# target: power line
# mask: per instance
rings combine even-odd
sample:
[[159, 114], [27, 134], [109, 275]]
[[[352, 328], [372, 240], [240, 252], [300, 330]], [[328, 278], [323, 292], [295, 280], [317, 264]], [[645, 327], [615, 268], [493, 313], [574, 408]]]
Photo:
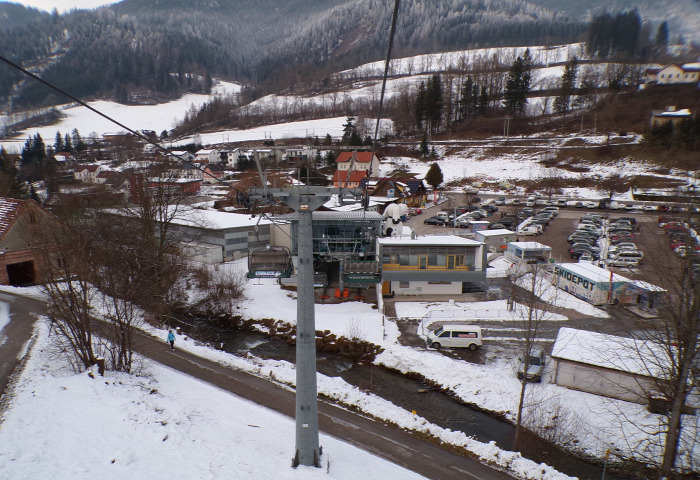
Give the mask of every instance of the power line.
[[222, 180], [212, 174], [208, 173], [204, 168], [193, 162], [179, 155], [174, 155], [172, 151], [153, 141], [149, 138], [139, 132], [134, 130], [123, 124], [106, 114], [89, 105], [89, 104], [33, 73], [16, 64], [2, 55], [0, 55], [0, 60], [42, 84], [54, 90], [91, 111], [102, 117], [157, 148], [160, 151], [165, 153], [170, 156], [174, 156], [198, 170], [203, 174], [216, 180], [216, 181], [233, 189], [239, 194], [246, 195], [237, 189], [227, 184]]

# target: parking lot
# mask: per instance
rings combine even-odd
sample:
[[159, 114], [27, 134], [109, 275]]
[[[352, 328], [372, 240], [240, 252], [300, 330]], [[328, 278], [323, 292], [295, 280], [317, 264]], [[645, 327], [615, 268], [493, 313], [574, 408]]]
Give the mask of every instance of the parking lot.
[[[622, 217], [636, 217], [639, 231], [635, 233], [635, 239], [639, 249], [644, 255], [644, 262], [637, 268], [619, 267], [614, 268], [615, 272], [630, 279], [640, 279], [659, 286], [663, 285], [663, 268], [659, 267], [665, 263], [677, 261], [657, 224], [657, 219], [660, 213], [655, 212], [578, 208], [569, 206], [560, 208], [559, 215], [547, 226], [542, 234], [534, 236], [520, 236], [518, 240], [536, 241], [552, 247], [552, 258], [561, 263], [577, 262], [571, 258], [569, 252], [568, 236], [576, 229], [582, 215], [592, 212], [607, 216], [610, 221]], [[409, 218], [406, 223], [419, 235], [465, 235], [465, 229], [444, 226], [426, 225], [422, 222], [441, 211], [450, 211], [460, 204], [456, 199], [439, 205], [423, 209], [422, 213]], [[484, 219], [492, 223], [498, 221], [503, 213], [515, 213], [525, 205], [506, 205], [498, 207], [498, 211]], [[606, 239], [598, 243], [605, 245]], [[602, 253], [607, 253], [603, 248]]]

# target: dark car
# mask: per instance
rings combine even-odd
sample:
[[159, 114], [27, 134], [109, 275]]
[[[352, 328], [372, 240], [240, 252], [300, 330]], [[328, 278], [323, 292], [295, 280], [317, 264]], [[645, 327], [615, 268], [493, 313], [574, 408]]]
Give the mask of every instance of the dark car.
[[442, 217], [433, 216], [425, 220], [424, 221], [423, 223], [427, 225], [440, 225], [442, 226], [446, 224], [446, 218]]
[[584, 254], [589, 254], [594, 260], [598, 260], [600, 258], [598, 253], [590, 251], [590, 250], [580, 248], [575, 250], [571, 252], [570, 253], [571, 258], [577, 259], [579, 258]]
[[574, 206], [576, 208], [584, 208], [584, 206], [583, 202], [579, 202], [581, 201], [577, 202], [576, 202]]

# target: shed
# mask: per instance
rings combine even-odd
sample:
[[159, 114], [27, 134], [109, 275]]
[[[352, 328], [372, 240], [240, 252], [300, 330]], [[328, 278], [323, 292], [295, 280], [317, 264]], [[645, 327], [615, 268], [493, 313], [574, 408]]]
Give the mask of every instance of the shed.
[[532, 264], [535, 263], [545, 263], [549, 262], [552, 248], [538, 242], [510, 242], [507, 246], [505, 254], [506, 259], [516, 263]]
[[486, 244], [489, 251], [504, 252], [506, 249], [509, 242], [516, 240], [516, 233], [507, 229], [495, 229], [493, 230], [484, 230], [475, 232], [474, 237], [475, 240]]
[[554, 383], [578, 390], [637, 403], [648, 403], [650, 397], [658, 380], [665, 376], [663, 367], [668, 358], [663, 346], [652, 342], [563, 327], [559, 331], [550, 357], [554, 360]]

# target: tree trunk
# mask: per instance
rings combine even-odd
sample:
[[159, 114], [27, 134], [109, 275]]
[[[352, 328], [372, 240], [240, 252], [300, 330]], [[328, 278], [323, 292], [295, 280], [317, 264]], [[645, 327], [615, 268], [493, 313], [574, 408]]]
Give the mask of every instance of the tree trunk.
[[689, 359], [684, 358], [683, 366], [678, 379], [677, 386], [671, 411], [669, 417], [669, 423], [664, 448], [663, 463], [660, 471], [659, 478], [670, 478], [673, 472], [676, 460], [682, 424], [681, 423], [681, 416], [687, 394], [687, 384], [692, 363]]

